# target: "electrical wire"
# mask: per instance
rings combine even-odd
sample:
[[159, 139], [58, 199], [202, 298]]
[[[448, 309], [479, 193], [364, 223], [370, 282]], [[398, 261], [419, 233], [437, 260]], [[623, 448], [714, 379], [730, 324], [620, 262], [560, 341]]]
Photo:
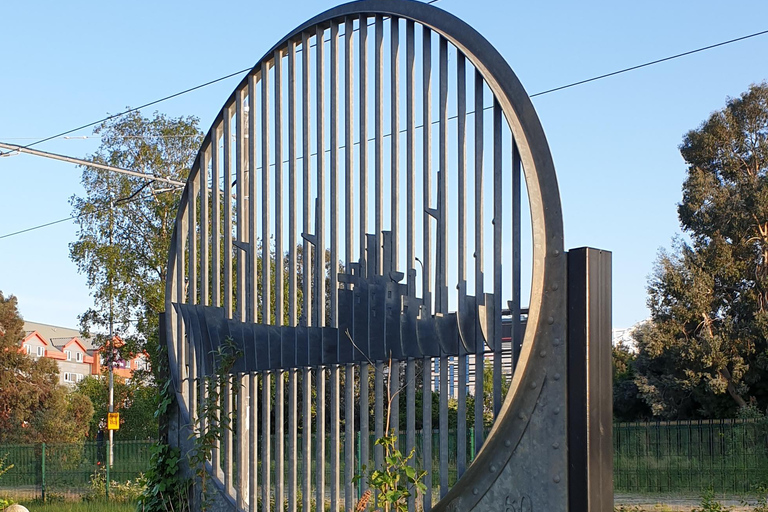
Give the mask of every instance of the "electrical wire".
[[[764, 30], [740, 37], [724, 41], [692, 50], [611, 72], [546, 90], [530, 95], [531, 98], [548, 94], [631, 71], [712, 49], [767, 34], [768, 30]], [[25, 147], [29, 147], [51, 139], [65, 135], [86, 127], [92, 126], [106, 120], [167, 100], [231, 77], [249, 70], [249, 68], [206, 83], [166, 97], [136, 108], [109, 117], [60, 134], [37, 141]], [[0, 236], [1, 239], [71, 220], [77, 217], [70, 217]], [[429, 4], [437, 2], [439, 0], [430, 0]], [[493, 107], [488, 106], [482, 110], [487, 110]], [[475, 112], [467, 112], [468, 116]], [[456, 119], [456, 115], [448, 119]], [[424, 128], [421, 125], [415, 128]]]
[[[85, 124], [80, 126], [36, 141], [24, 146], [25, 149], [69, 134], [128, 114], [160, 103], [177, 97], [214, 84], [249, 71], [253, 68], [249, 67], [224, 76], [184, 90], [127, 110], [119, 113], [107, 116], [99, 120]], [[426, 4], [433, 4], [440, 0], [429, 0]], [[0, 151], [0, 156], [3, 156], [10, 152], [4, 153]], [[316, 44], [311, 46], [313, 48]]]
[[[3, 239], [40, 229], [53, 225], [80, 218], [85, 216], [103, 212], [110, 209], [110, 206], [106, 206], [86, 213], [83, 213], [54, 221], [26, 228], [18, 231], [0, 235], [0, 239]], [[181, 190], [179, 189], [165, 189], [154, 191], [153, 195], [149, 195], [138, 197], [136, 197], [138, 193], [142, 191], [150, 182], [147, 182], [141, 186], [135, 191], [128, 196], [114, 200], [113, 206], [133, 202], [142, 199], [146, 199], [153, 198], [154, 194]]]

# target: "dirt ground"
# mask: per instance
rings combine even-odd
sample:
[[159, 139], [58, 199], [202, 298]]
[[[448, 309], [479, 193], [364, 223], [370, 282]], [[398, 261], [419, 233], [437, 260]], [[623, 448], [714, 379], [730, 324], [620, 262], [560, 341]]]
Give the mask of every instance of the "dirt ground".
[[[640, 496], [634, 495], [616, 494], [614, 497], [614, 503], [616, 507], [623, 505], [629, 509], [628, 512], [634, 512], [631, 507], [638, 507], [645, 512], [689, 512], [693, 509], [700, 506], [701, 498], [694, 496]], [[752, 497], [722, 496], [716, 497], [721, 504], [727, 507], [734, 512], [751, 512], [754, 507], [742, 505], [742, 500], [753, 504], [757, 501]]]

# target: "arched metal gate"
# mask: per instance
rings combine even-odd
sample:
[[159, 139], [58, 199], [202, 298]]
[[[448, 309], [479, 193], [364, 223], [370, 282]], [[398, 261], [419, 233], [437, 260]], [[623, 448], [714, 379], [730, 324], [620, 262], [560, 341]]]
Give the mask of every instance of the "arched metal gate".
[[[201, 377], [215, 373], [215, 351], [229, 337], [242, 352], [222, 393], [220, 408], [233, 422], [215, 444], [209, 474], [228, 506], [243, 510], [307, 510], [324, 502], [333, 510], [352, 510], [366, 482], [353, 480], [362, 468], [381, 465], [382, 451], [371, 442], [385, 433], [389, 416], [404, 451], [416, 450], [416, 465], [427, 469], [427, 493], [409, 506], [435, 510], [564, 510], [568, 508], [566, 429], [566, 262], [559, 195], [549, 148], [529, 98], [505, 61], [481, 35], [456, 17], [423, 3], [398, 0], [366, 0], [336, 7], [300, 26], [270, 50], [235, 89], [205, 137], [182, 198], [169, 257], [165, 324], [173, 377], [180, 404], [179, 426], [199, 425], [198, 409], [207, 396]], [[522, 278], [530, 280], [530, 293], [521, 298]], [[488, 434], [483, 418], [493, 416], [493, 427]], [[524, 256], [532, 265], [521, 271]], [[520, 244], [524, 232], [531, 245]]]

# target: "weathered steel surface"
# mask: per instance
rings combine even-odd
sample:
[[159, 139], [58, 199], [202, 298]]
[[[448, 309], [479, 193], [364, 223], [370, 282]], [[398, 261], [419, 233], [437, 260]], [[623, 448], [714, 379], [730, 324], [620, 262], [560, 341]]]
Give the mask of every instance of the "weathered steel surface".
[[[298, 27], [270, 50], [236, 88], [206, 136], [181, 201], [168, 267], [165, 331], [183, 422], [204, 430], [195, 405], [206, 396], [203, 380], [217, 372], [217, 349], [232, 346], [241, 353], [232, 370], [237, 399], [225, 392], [220, 406], [238, 425], [213, 446], [212, 482], [233, 509], [250, 510], [291, 509], [309, 509], [312, 501], [351, 510], [367, 484], [361, 468], [382, 465], [382, 449], [370, 441], [404, 425], [399, 444], [407, 453], [417, 447], [417, 426], [427, 433], [438, 427], [435, 446], [426, 434], [415, 462], [428, 470], [422, 503], [427, 510], [568, 510], [566, 272], [560, 204], [554, 169], [547, 143], [528, 96], [505, 61], [485, 39], [459, 19], [425, 3], [396, 0], [365, 0], [336, 7]], [[526, 190], [531, 227], [528, 310], [524, 330], [521, 257], [522, 191]], [[495, 423], [486, 440], [482, 438], [485, 395], [489, 395]], [[456, 443], [449, 443], [449, 398], [457, 400]], [[513, 375], [510, 348], [523, 339], [519, 365]], [[475, 424], [467, 422], [468, 398], [475, 394]], [[437, 425], [433, 424], [433, 392], [438, 395]], [[486, 368], [492, 370], [490, 389], [482, 381]], [[432, 471], [439, 471], [439, 489], [432, 487]], [[417, 391], [422, 392], [422, 407], [417, 411]]]

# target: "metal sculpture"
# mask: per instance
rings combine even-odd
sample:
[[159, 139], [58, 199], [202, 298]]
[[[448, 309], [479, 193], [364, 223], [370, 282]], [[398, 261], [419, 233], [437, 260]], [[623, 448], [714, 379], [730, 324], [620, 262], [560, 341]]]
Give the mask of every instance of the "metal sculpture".
[[[219, 405], [236, 423], [216, 444], [209, 472], [222, 497], [221, 506], [239, 510], [293, 510], [329, 501], [331, 510], [352, 510], [366, 480], [354, 483], [361, 465], [382, 465], [382, 451], [370, 441], [385, 434], [386, 380], [390, 396], [403, 391], [405, 410], [401, 446], [426, 468], [428, 490], [419, 503], [426, 510], [569, 510], [567, 300], [567, 266], [557, 181], [547, 143], [527, 94], [499, 53], [468, 24], [430, 5], [402, 0], [365, 0], [336, 7], [303, 24], [272, 48], [235, 89], [205, 138], [182, 196], [169, 258], [164, 325], [180, 412], [175, 443], [188, 448], [184, 429], [197, 421], [197, 407], [206, 391], [201, 378], [215, 373], [214, 351], [229, 337], [242, 352]], [[521, 307], [521, 192], [526, 189], [531, 223], [531, 288], [527, 311]], [[468, 392], [477, 397], [492, 395], [493, 428], [486, 435], [483, 399], [474, 400], [474, 424], [467, 424]], [[449, 443], [449, 387], [457, 384], [456, 444]], [[418, 443], [417, 415], [426, 440], [437, 426], [437, 453], [430, 442]], [[508, 347], [520, 346], [518, 367], [512, 375]], [[438, 425], [432, 425], [432, 393], [438, 393]], [[391, 400], [391, 418], [400, 419], [400, 399]], [[492, 390], [483, 389], [485, 367], [492, 371]], [[506, 399], [501, 395], [505, 377], [511, 380]], [[605, 255], [594, 271], [605, 275]], [[417, 390], [422, 396], [422, 409], [416, 410]]]

